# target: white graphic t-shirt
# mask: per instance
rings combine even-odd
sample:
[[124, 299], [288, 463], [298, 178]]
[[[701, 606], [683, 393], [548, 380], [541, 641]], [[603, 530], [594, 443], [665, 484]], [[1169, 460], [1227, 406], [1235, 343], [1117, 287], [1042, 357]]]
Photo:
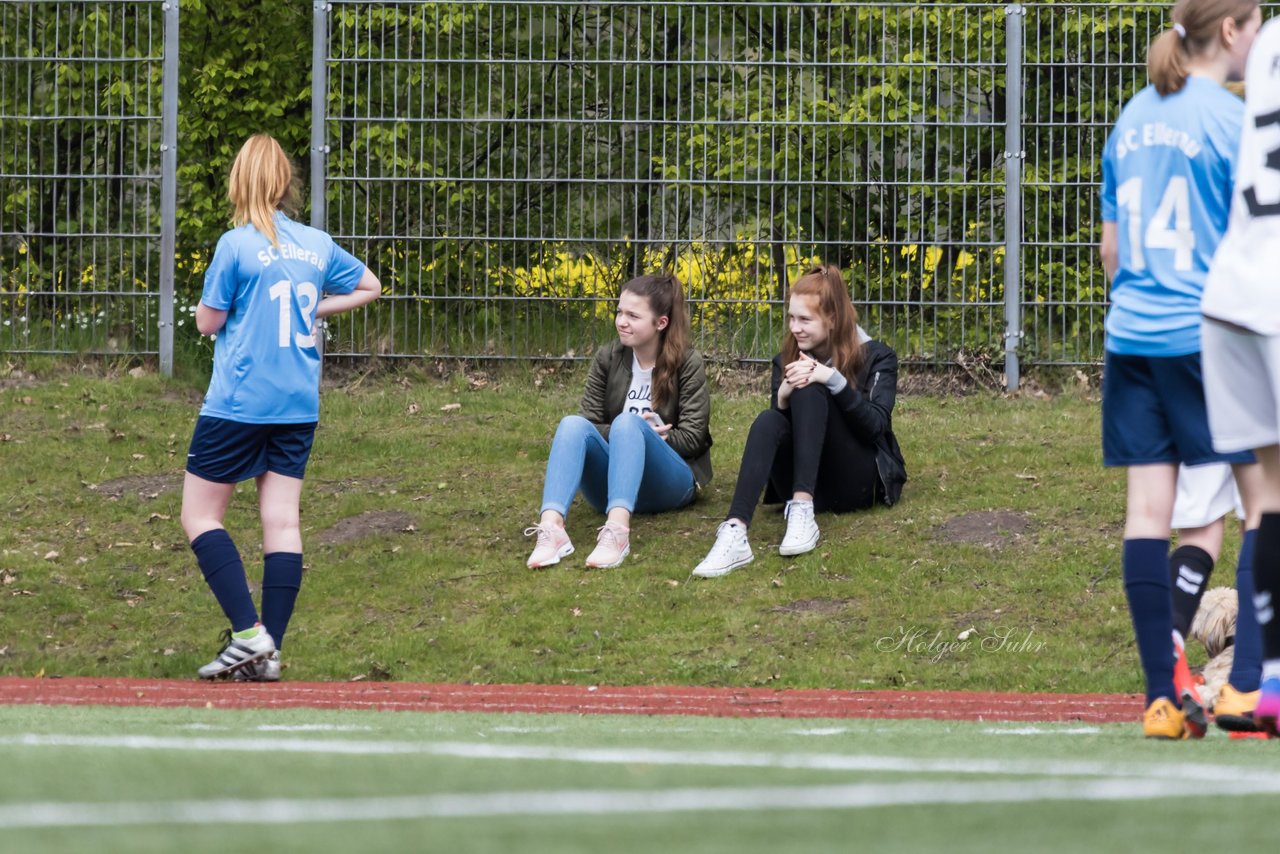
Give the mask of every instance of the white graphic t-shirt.
[[[627, 394], [626, 411], [645, 417], [646, 413], [653, 412], [652, 405], [652, 368], [645, 369], [641, 367], [637, 357], [633, 353], [632, 375], [631, 384]], [[657, 418], [657, 423], [661, 425], [661, 419]]]

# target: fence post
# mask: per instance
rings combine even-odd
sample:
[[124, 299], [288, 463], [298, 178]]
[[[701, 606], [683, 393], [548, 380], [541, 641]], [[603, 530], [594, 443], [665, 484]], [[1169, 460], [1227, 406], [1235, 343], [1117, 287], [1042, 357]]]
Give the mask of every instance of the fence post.
[[1006, 142], [1004, 155], [1006, 168], [1004, 289], [1005, 303], [1005, 377], [1007, 391], [1017, 391], [1019, 384], [1018, 348], [1022, 338], [1021, 295], [1021, 240], [1023, 231], [1022, 168], [1024, 159], [1022, 106], [1023, 102], [1023, 20], [1027, 9], [1019, 3], [1006, 6]]
[[[312, 113], [310, 156], [310, 191], [311, 207], [310, 224], [315, 228], [326, 231], [325, 177], [327, 147], [325, 128], [327, 113], [327, 84], [328, 12], [332, 6], [325, 0], [314, 0], [313, 5], [312, 75], [311, 109]], [[325, 320], [317, 320], [316, 347], [321, 360], [321, 371], [323, 375], [323, 360], [327, 327]]]
[[316, 0], [313, 5], [312, 85], [311, 98], [312, 117], [311, 130], [310, 169], [311, 226], [322, 230], [326, 229], [325, 186], [326, 156], [328, 152], [325, 128], [327, 113], [327, 34], [328, 12], [332, 6], [324, 0]]
[[161, 234], [159, 267], [160, 285], [159, 330], [159, 350], [160, 374], [165, 377], [172, 377], [174, 364], [174, 276], [176, 241], [176, 191], [179, 53], [179, 0], [166, 0], [162, 7], [164, 14], [164, 50], [162, 72], [161, 169], [161, 192], [160, 196]]

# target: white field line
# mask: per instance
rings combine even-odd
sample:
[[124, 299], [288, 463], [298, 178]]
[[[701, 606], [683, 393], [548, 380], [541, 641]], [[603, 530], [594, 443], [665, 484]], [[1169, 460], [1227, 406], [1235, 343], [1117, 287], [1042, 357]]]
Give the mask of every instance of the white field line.
[[986, 728], [981, 731], [985, 734], [994, 735], [1014, 735], [1018, 736], [1033, 735], [1064, 735], [1095, 734], [1101, 732], [1100, 727], [1088, 726], [1061, 728], [1045, 728], [1033, 726], [1023, 726], [1021, 727], [996, 727]]
[[[1106, 777], [1162, 779], [1177, 778], [1210, 782], [1271, 783], [1277, 779], [1273, 768], [1188, 762], [1115, 763], [1041, 759], [1015, 760], [977, 757], [925, 758], [827, 753], [759, 753], [728, 751], [700, 751], [639, 748], [591, 748], [458, 742], [420, 742], [328, 739], [126, 735], [118, 736], [24, 734], [0, 737], [0, 747], [67, 748], [228, 752], [363, 755], [423, 755], [475, 759], [547, 761], [599, 764], [792, 769], [831, 771], [863, 771], [980, 775], [1022, 775], [1034, 777]], [[1180, 745], [1169, 745], [1170, 751], [1179, 751]]]
[[850, 731], [847, 727], [828, 727], [826, 728], [810, 728], [789, 730], [789, 734], [804, 736], [831, 736], [844, 734]]
[[257, 731], [266, 732], [345, 732], [372, 731], [374, 727], [361, 725], [306, 724], [296, 725], [260, 725], [253, 728]]
[[[1099, 780], [1048, 780], [1001, 782], [918, 782], [779, 787], [692, 788], [648, 791], [620, 790], [563, 790], [341, 799], [197, 800], [162, 802], [73, 803], [39, 802], [0, 806], [0, 830], [49, 827], [96, 827], [189, 824], [306, 824], [329, 822], [475, 817], [683, 813], [708, 811], [858, 809], [906, 805], [986, 804], [1055, 801], [1105, 801], [1205, 797], [1203, 780], [1151, 780], [1138, 787], [1126, 779]], [[1280, 779], [1265, 783], [1225, 783], [1214, 786], [1214, 796], [1280, 794]]]
[[557, 733], [563, 731], [563, 727], [553, 726], [494, 726], [488, 731], [498, 733], [524, 734], [545, 733]]

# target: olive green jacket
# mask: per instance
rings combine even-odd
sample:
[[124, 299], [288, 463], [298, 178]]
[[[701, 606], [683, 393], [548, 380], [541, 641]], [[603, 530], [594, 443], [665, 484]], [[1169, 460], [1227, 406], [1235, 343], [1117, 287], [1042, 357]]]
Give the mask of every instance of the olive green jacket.
[[[678, 374], [676, 399], [665, 401], [654, 409], [671, 428], [667, 435], [668, 444], [691, 466], [698, 487], [703, 488], [711, 481], [712, 473], [709, 451], [712, 443], [709, 427], [711, 405], [703, 358], [697, 351], [690, 350]], [[625, 410], [626, 396], [632, 381], [633, 351], [615, 340], [599, 348], [594, 358], [580, 405], [580, 414], [593, 423], [607, 441], [611, 422]]]

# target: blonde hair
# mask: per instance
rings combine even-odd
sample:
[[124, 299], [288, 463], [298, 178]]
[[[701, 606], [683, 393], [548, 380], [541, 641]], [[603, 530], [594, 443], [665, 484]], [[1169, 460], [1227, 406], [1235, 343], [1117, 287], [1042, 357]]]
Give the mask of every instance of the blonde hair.
[[[853, 304], [839, 268], [833, 265], [812, 267], [793, 283], [790, 290], [790, 296], [807, 296], [817, 298], [817, 310], [828, 327], [827, 356], [835, 368], [851, 383], [855, 383], [864, 361], [864, 350], [858, 334], [858, 314]], [[783, 365], [799, 360], [801, 350], [793, 333], [788, 328], [781, 348]]]
[[228, 197], [234, 208], [233, 220], [237, 227], [250, 223], [274, 245], [279, 246], [273, 217], [278, 210], [296, 208], [298, 196], [292, 164], [277, 141], [268, 134], [255, 134], [245, 142], [238, 153], [230, 171], [228, 190]]
[[1162, 97], [1182, 90], [1188, 76], [1186, 65], [1189, 58], [1206, 53], [1219, 41], [1222, 21], [1229, 18], [1242, 28], [1259, 6], [1258, 0], [1178, 0], [1171, 13], [1173, 25], [1154, 39], [1148, 51], [1148, 75]]

